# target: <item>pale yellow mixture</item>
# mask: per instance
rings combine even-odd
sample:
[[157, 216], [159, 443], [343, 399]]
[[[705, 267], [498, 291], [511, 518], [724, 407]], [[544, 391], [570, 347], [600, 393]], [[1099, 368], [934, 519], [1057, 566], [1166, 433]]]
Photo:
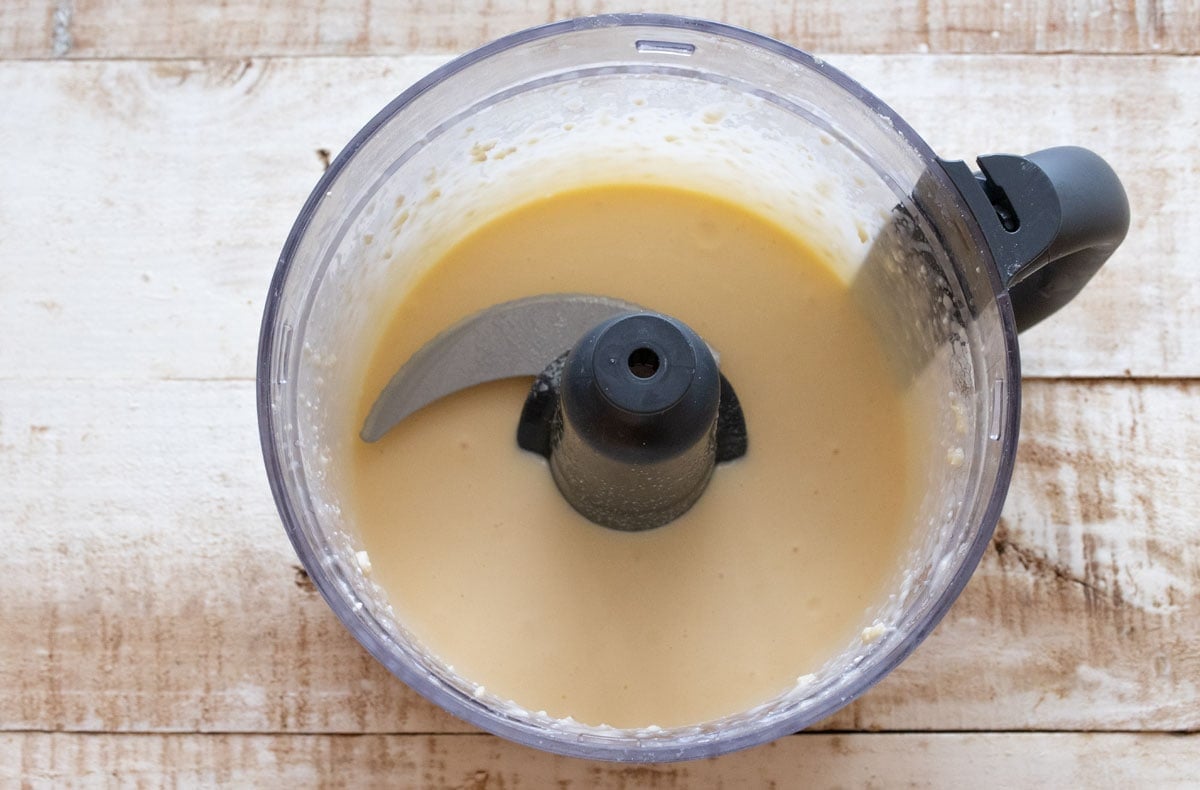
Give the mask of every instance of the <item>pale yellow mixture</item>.
[[587, 292], [629, 300], [686, 321], [719, 352], [721, 367], [741, 398], [749, 431], [749, 452], [742, 460], [718, 466], [709, 487], [693, 510], [666, 526], [643, 533], [621, 533], [589, 523], [561, 499], [543, 458], [517, 448], [514, 432], [530, 380], [505, 381], [458, 393], [412, 416], [375, 445], [355, 440], [347, 465], [352, 486], [345, 504], [370, 557], [372, 572], [408, 629], [461, 675], [526, 708], [595, 725], [632, 727], [689, 725], [746, 709], [784, 691], [852, 641], [893, 576], [907, 543], [912, 517], [907, 448], [911, 417], [876, 338], [846, 288], [804, 243], [779, 227], [724, 200], [671, 188], [613, 185], [570, 191], [515, 209], [466, 237], [421, 279], [398, 307], [371, 359], [355, 424], [360, 423], [388, 379], [413, 352], [444, 328], [491, 304], [543, 292]]

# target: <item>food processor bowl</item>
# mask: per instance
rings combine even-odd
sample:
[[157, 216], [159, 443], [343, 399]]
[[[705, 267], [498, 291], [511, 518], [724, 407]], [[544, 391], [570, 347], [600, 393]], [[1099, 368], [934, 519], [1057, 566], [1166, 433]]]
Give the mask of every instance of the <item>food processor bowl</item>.
[[[613, 15], [559, 22], [503, 38], [442, 67], [404, 92], [365, 126], [334, 161], [302, 209], [283, 250], [268, 295], [260, 340], [258, 399], [261, 438], [269, 479], [284, 526], [315, 585], [351, 633], [396, 676], [436, 704], [485, 730], [553, 753], [638, 763], [707, 757], [759, 744], [812, 725], [857, 698], [905, 658], [937, 624], [968, 581], [997, 523], [1014, 465], [1020, 405], [1016, 296], [1053, 308], [1070, 297], [1124, 235], [1119, 216], [1096, 219], [1121, 190], [1104, 180], [1101, 207], [1063, 215], [1049, 232], [1035, 227], [1056, 186], [1094, 165], [1089, 159], [1054, 168], [1081, 149], [1048, 156], [1040, 167], [1021, 157], [993, 157], [993, 173], [978, 176], [962, 163], [944, 163], [893, 110], [826, 62], [760, 35], [716, 23], [658, 15]], [[917, 438], [916, 467], [924, 477], [910, 546], [884, 596], [865, 613], [863, 625], [879, 624], [874, 640], [855, 639], [793, 688], [747, 711], [686, 727], [615, 729], [549, 717], [486, 694], [415, 640], [358, 560], [360, 545], [339, 498], [337, 457], [359, 431], [351, 422], [367, 355], [349, 352], [375, 341], [373, 317], [393, 311], [405, 291], [458, 238], [498, 212], [564, 186], [607, 180], [675, 185], [729, 197], [821, 246], [873, 323], [911, 397], [926, 413], [927, 434]], [[1028, 295], [1013, 289], [1034, 272], [1047, 279]], [[1067, 225], [1091, 228], [1063, 246], [1061, 230]]]

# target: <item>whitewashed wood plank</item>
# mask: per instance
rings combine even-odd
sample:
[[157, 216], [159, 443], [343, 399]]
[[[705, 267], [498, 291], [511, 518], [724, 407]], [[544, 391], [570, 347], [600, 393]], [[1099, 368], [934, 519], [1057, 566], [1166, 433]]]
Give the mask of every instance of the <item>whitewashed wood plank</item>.
[[319, 150], [337, 150], [390, 99], [445, 59], [420, 57], [402, 60], [258, 61], [54, 64], [8, 63], [0, 67], [0, 96], [7, 96], [0, 146], [15, 153], [0, 180], [0, 326], [8, 337], [23, 337], [25, 342], [0, 344], [0, 376], [209, 378], [252, 377], [262, 304], [277, 257], [297, 212], [325, 166]]
[[87, 786], [433, 787], [484, 790], [491, 788], [721, 788], [726, 787], [885, 788], [1008, 788], [1015, 787], [1160, 788], [1193, 787], [1200, 770], [1200, 737], [1157, 734], [856, 734], [788, 736], [769, 745], [718, 758], [688, 763], [630, 766], [557, 757], [483, 735], [302, 736], [173, 735], [153, 736], [17, 733], [0, 735], [0, 782], [32, 788]]
[[[321, 148], [335, 153], [363, 123], [393, 96], [444, 59], [409, 57], [195, 62], [0, 63], [0, 94], [7, 97], [0, 147], [10, 153], [0, 191], [0, 335], [23, 341], [0, 344], [0, 378], [82, 376], [105, 378], [242, 378], [251, 376], [261, 306], [276, 257], [296, 212], [322, 170]], [[899, 108], [948, 157], [1000, 150], [1022, 151], [1062, 143], [1088, 145], [1112, 160], [1128, 186], [1134, 218], [1129, 240], [1076, 303], [1028, 335], [1023, 344], [1028, 376], [1200, 376], [1200, 287], [1191, 252], [1200, 248], [1200, 226], [1193, 209], [1200, 201], [1200, 58], [847, 56], [834, 60]]]
[[1200, 729], [1200, 523], [1194, 511], [1200, 496], [1200, 383], [1078, 383], [1025, 381], [1020, 449], [1012, 487], [992, 545], [962, 596], [926, 644], [873, 692], [826, 724], [839, 729]]
[[351, 639], [305, 576], [276, 516], [258, 450], [253, 386], [246, 382], [163, 382], [149, 386], [66, 382], [37, 388], [6, 384], [0, 391], [0, 512], [7, 557], [0, 589], [0, 728], [197, 731], [350, 731], [369, 730], [456, 731], [466, 727], [402, 687]]
[[[648, 10], [639, 0], [523, 0], [501, 3], [478, 0], [378, 3], [367, 0], [337, 0], [300, 4], [270, 0], [235, 0], [218, 6], [181, 1], [132, 3], [119, 0], [15, 0], [0, 18], [0, 56], [28, 58], [68, 57], [89, 58], [190, 57], [261, 55], [347, 55], [428, 52], [457, 53], [526, 27], [573, 16]], [[720, 20], [759, 31], [808, 49], [843, 52], [927, 52], [1027, 53], [1034, 52], [1197, 53], [1200, 49], [1200, 12], [1195, 3], [1137, 0], [1115, 3], [1102, 0], [1014, 0], [1004, 3], [913, 0], [846, 3], [791, 0], [770, 3], [717, 0], [663, 0], [653, 5], [656, 11]]]
[[[302, 574], [273, 509], [258, 451], [250, 382], [9, 382], [0, 388], [0, 514], [6, 558], [0, 581], [0, 729], [153, 732], [454, 732], [468, 729], [396, 682], [346, 634]], [[1200, 490], [1200, 384], [1033, 382], [1027, 382], [1023, 445], [1003, 524], [975, 577], [942, 625], [898, 671], [823, 727], [891, 730], [1200, 729], [1200, 527], [1193, 512]]]

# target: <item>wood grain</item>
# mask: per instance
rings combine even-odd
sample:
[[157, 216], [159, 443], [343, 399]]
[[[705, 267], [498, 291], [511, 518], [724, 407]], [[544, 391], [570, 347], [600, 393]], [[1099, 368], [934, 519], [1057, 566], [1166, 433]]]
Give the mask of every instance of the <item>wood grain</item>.
[[[0, 196], [4, 260], [0, 270], [0, 330], [28, 340], [0, 345], [0, 378], [249, 378], [254, 372], [255, 337], [270, 273], [293, 218], [321, 172], [324, 160], [391, 98], [444, 59], [414, 56], [401, 58], [53, 63], [0, 62], [0, 94], [11, 98], [0, 131], [0, 149], [10, 152]], [[966, 157], [995, 150], [1024, 151], [1068, 142], [1088, 146], [1108, 157], [1127, 184], [1134, 217], [1128, 240], [1074, 304], [1025, 336], [1022, 345], [1027, 376], [1188, 377], [1200, 375], [1200, 279], [1195, 276], [1194, 251], [1200, 248], [1200, 160], [1195, 151], [1200, 129], [1200, 58], [845, 56], [834, 61], [890, 102], [945, 156]]]
[[917, 653], [871, 693], [826, 724], [838, 729], [1200, 729], [1200, 595], [1200, 528], [1193, 511], [1200, 498], [1200, 420], [1196, 408], [1200, 383], [1025, 381], [1018, 463], [1003, 516], [981, 565], [943, 623]]
[[[127, 2], [120, 0], [10, 0], [0, 20], [0, 56], [10, 58], [99, 58], [407, 54], [417, 52], [459, 53], [520, 29], [573, 16], [647, 10], [646, 4], [637, 0], [522, 0], [500, 3], [483, 0], [448, 0], [384, 3], [356, 0], [294, 3], [277, 0], [234, 0], [215, 6], [183, 0]], [[1195, 3], [1158, 0], [1067, 0], [1014, 0], [1002, 3], [961, 3], [948, 0], [869, 0], [853, 3], [815, 3], [802, 0], [763, 3], [734, 0], [664, 0], [653, 5], [655, 11], [719, 20], [758, 31], [814, 52], [1051, 53], [1195, 53], [1200, 51], [1200, 10]]]
[[[468, 729], [394, 680], [351, 639], [301, 572], [271, 504], [257, 446], [250, 382], [15, 382], [0, 387], [0, 523], [5, 525], [6, 560], [0, 594], [0, 729], [130, 732], [459, 732]], [[1200, 530], [1193, 515], [1200, 477], [1199, 381], [1185, 384], [1034, 382], [1027, 382], [1023, 448], [1003, 523], [980, 568], [949, 616], [917, 653], [864, 698], [823, 725], [836, 729], [906, 730], [1200, 729]]]
[[623, 788], [647, 786], [663, 790], [740, 787], [871, 788], [900, 787], [923, 788], [1000, 787], [1189, 788], [1200, 771], [1200, 736], [1140, 734], [801, 735], [784, 738], [770, 745], [715, 759], [675, 765], [625, 766], [556, 757], [483, 735], [385, 736], [94, 735], [33, 733], [0, 735], [0, 782], [30, 788], [160, 786], [416, 787], [482, 790], [508, 788]]
[[1, 579], [0, 728], [125, 731], [457, 731], [465, 726], [403, 689], [347, 635], [308, 580], [282, 530], [267, 487], [257, 443], [253, 386], [246, 382], [163, 382], [151, 385], [70, 381], [31, 388], [8, 384], [0, 395], [0, 478], [5, 482], [0, 522], [9, 526], [11, 566]]
[[321, 786], [544, 787], [979, 786], [1194, 787], [1200, 766], [1200, 528], [1200, 283], [1193, 258], [1200, 247], [1200, 57], [1200, 32], [1200, 3], [1189, 0], [1015, 0], [1011, 2], [664, 0], [658, 10], [725, 20], [824, 54], [895, 107], [945, 157], [1080, 143], [1108, 157], [1126, 182], [1135, 218], [1127, 243], [1071, 308], [1023, 336], [1025, 411], [1017, 471], [1001, 525], [966, 591], [926, 644], [877, 687], [810, 733], [710, 762], [631, 768], [553, 757], [482, 735], [407, 690], [351, 640], [302, 572], [271, 503], [257, 444], [252, 376], [259, 316], [273, 264], [296, 212], [330, 158], [385, 102], [449, 57], [522, 27], [583, 14], [636, 9], [634, 0], [372, 1], [7, 0], [0, 14], [0, 151], [0, 454], [0, 786]]

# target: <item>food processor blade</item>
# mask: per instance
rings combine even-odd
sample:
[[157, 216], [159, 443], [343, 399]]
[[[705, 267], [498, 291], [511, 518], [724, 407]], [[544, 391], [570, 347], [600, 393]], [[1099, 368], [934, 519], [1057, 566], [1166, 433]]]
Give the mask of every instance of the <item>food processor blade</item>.
[[640, 311], [640, 307], [629, 302], [588, 294], [548, 294], [519, 299], [499, 304], [468, 317], [439, 334], [412, 356], [394, 375], [379, 395], [359, 432], [363, 441], [376, 442], [413, 412], [449, 394], [483, 383], [513, 377], [538, 376], [548, 363], [568, 350], [591, 328], [615, 316]]

